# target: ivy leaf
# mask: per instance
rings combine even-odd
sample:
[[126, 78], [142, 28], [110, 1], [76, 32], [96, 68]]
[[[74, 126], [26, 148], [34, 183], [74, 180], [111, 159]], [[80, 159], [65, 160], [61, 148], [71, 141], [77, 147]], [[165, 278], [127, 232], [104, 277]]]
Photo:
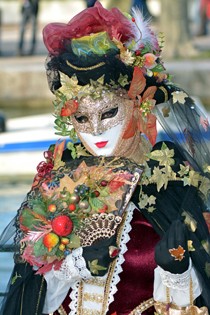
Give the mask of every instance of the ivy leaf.
[[85, 156], [90, 156], [90, 155], [86, 150], [80, 143], [76, 148], [77, 157], [80, 158], [78, 157]]
[[187, 94], [182, 91], [176, 91], [171, 93], [173, 97], [173, 103], [180, 102], [178, 103], [184, 104], [185, 102], [185, 98], [189, 97], [188, 96]]
[[170, 150], [165, 143], [163, 143], [160, 150], [155, 150], [153, 151], [148, 155], [150, 159], [158, 161], [161, 166], [174, 165], [175, 162], [173, 158], [174, 156], [174, 150], [172, 149]]
[[159, 192], [160, 190], [164, 185], [167, 186], [168, 180], [165, 175], [159, 168], [160, 167], [154, 167], [152, 178], [157, 184], [157, 191]]
[[94, 274], [98, 275], [100, 270], [105, 270], [108, 268], [98, 265], [98, 259], [94, 259], [96, 260], [90, 261], [92, 262], [88, 261], [89, 270], [90, 270], [92, 274]]
[[180, 165], [180, 171], [177, 173], [182, 177], [185, 175], [189, 173], [189, 165], [185, 166], [181, 164]]

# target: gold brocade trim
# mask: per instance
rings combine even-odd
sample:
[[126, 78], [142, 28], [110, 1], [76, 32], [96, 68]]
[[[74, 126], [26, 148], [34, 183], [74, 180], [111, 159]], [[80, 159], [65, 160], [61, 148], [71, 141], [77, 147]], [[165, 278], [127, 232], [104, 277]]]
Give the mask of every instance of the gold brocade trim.
[[[116, 258], [110, 265], [106, 282], [105, 287], [104, 295], [104, 299], [102, 309], [101, 315], [106, 314], [107, 302], [108, 304], [109, 291], [110, 287], [114, 272], [117, 260]], [[123, 215], [121, 224], [119, 230], [117, 234], [117, 238], [116, 242], [119, 247], [121, 237], [125, 223], [127, 217], [127, 213], [126, 211]]]
[[143, 302], [139, 305], [131, 312], [130, 311], [129, 315], [136, 315], [140, 314], [145, 311], [149, 308], [153, 306], [154, 306], [155, 301], [153, 300], [155, 299], [151, 298]]
[[103, 295], [95, 293], [89, 293], [85, 292], [83, 295], [83, 300], [85, 301], [89, 301], [97, 303], [102, 303], [103, 301]]
[[100, 279], [94, 278], [95, 279], [90, 279], [84, 280], [82, 281], [86, 284], [93, 285], [101, 286], [102, 288], [105, 284], [105, 281], [104, 281]]
[[[116, 262], [116, 258], [110, 265], [109, 271], [108, 272], [108, 276], [105, 283], [105, 287], [103, 299], [102, 311], [101, 312], [93, 310], [84, 309], [82, 308], [83, 288], [83, 281], [80, 282], [78, 292], [78, 310], [77, 315], [101, 315], [106, 314], [106, 310], [108, 301], [109, 293], [110, 286], [115, 268]], [[117, 243], [119, 247], [120, 240], [125, 223], [126, 217], [127, 217], [127, 213], [126, 211], [123, 215], [119, 230], [117, 234]]]
[[82, 310], [82, 301], [83, 285], [83, 281], [80, 281], [78, 289], [78, 310], [77, 315], [83, 315]]
[[76, 70], [82, 71], [93, 70], [98, 68], [106, 64], [104, 63], [106, 62], [101, 62], [95, 65], [88, 67], [78, 67], [72, 64], [67, 60], [66, 61], [67, 65], [71, 67]]
[[82, 315], [101, 315], [100, 311], [96, 310], [88, 309], [83, 308], [85, 309], [82, 309]]
[[63, 306], [61, 305], [58, 310], [58, 313], [61, 315], [68, 315]]
[[164, 93], [165, 98], [164, 102], [168, 101], [168, 92], [166, 88], [162, 86], [159, 86], [161, 87], [157, 87]]
[[40, 288], [37, 302], [36, 307], [36, 311], [35, 315], [38, 315], [38, 310], [39, 306], [42, 293], [44, 282], [45, 280], [43, 276], [42, 277], [41, 284]]

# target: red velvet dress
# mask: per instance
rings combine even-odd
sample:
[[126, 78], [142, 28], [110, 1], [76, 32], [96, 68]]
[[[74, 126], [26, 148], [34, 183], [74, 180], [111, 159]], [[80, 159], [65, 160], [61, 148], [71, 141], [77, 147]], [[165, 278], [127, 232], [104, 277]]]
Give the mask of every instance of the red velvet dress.
[[[132, 229], [130, 233], [130, 239], [127, 245], [128, 249], [124, 256], [125, 261], [122, 265], [123, 272], [120, 275], [120, 281], [117, 286], [118, 290], [114, 296], [114, 300], [110, 305], [107, 315], [127, 315], [137, 306], [144, 301], [150, 299], [153, 295], [154, 271], [156, 264], [154, 258], [154, 247], [159, 240], [159, 236], [148, 222], [138, 210], [134, 210], [134, 214], [131, 223]], [[70, 300], [69, 293], [63, 303], [63, 306], [67, 314], [69, 314], [69, 306]], [[150, 308], [143, 314], [154, 314], [154, 309]], [[53, 315], [60, 315], [56, 311]]]

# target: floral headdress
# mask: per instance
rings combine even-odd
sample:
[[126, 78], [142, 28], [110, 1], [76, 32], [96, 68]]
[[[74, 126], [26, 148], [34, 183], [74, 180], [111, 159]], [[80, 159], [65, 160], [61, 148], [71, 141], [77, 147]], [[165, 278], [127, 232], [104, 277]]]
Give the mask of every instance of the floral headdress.
[[[70, 116], [77, 111], [79, 99], [90, 94], [94, 98], [101, 98], [101, 92], [107, 89], [116, 90], [120, 88], [128, 90], [128, 97], [135, 101], [135, 108], [133, 130], [137, 129], [147, 135], [151, 143], [155, 144], [156, 132], [155, 116], [151, 113], [156, 103], [163, 102], [168, 99], [168, 94], [167, 89], [159, 88], [164, 80], [169, 77], [164, 73], [164, 67], [160, 57], [163, 40], [161, 36], [159, 41], [143, 17], [138, 9], [134, 9], [132, 16], [128, 14], [123, 14], [116, 8], [107, 11], [98, 1], [94, 7], [86, 9], [77, 15], [67, 24], [52, 23], [46, 26], [43, 31], [44, 42], [49, 52], [49, 56], [47, 60], [47, 71], [49, 84], [51, 89], [56, 95], [55, 107], [56, 125], [59, 134], [64, 135], [69, 135], [68, 125], [70, 122]], [[131, 137], [133, 133], [129, 131], [125, 133], [125, 138]]]

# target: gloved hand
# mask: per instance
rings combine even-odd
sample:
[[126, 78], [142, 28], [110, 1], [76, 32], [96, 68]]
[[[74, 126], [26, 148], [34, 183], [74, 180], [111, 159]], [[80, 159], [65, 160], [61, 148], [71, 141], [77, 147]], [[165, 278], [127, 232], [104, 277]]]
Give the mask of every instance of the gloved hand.
[[90, 246], [83, 247], [83, 256], [86, 262], [87, 267], [90, 271], [93, 276], [102, 276], [106, 274], [108, 270], [109, 264], [116, 258], [119, 251], [119, 250], [116, 243], [116, 235], [115, 235], [110, 238], [108, 238], [97, 241]]
[[183, 273], [188, 269], [189, 265], [189, 256], [187, 238], [187, 233], [185, 225], [179, 220], [177, 220], [172, 223], [170, 227], [163, 237], [156, 246], [155, 251], [155, 260], [158, 265], [163, 269], [170, 272], [175, 274], [179, 274]]

